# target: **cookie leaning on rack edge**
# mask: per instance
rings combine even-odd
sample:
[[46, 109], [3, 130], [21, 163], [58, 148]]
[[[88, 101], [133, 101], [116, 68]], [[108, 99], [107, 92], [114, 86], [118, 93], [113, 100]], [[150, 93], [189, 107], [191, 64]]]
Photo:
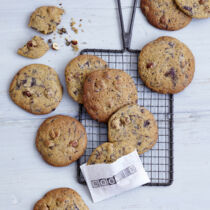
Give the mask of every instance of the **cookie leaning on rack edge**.
[[174, 94], [179, 92], [185, 89], [191, 82], [193, 78], [195, 69], [195, 62], [193, 54], [190, 50], [186, 45], [175, 38], [171, 37], [164, 36], [157, 39], [151, 42], [144, 46], [140, 53], [139, 58], [138, 65], [139, 73], [140, 77], [146, 86], [156, 92], [166, 94]]
[[121, 70], [113, 69], [107, 69], [109, 70], [95, 71], [89, 74], [85, 81], [84, 86], [84, 93], [83, 98], [84, 106], [92, 118], [100, 122], [107, 122], [110, 116], [120, 108], [128, 104], [136, 104], [138, 98], [137, 94], [137, 90], [133, 80], [127, 73]]
[[55, 110], [59, 104], [62, 98], [63, 90], [58, 76], [55, 70], [50, 67], [46, 65], [40, 64], [32, 64], [22, 68], [14, 77], [10, 85], [9, 93], [12, 100], [16, 104], [23, 109], [33, 114], [41, 115], [42, 114], [47, 114]]
[[45, 120], [41, 125], [37, 133], [36, 141], [36, 145], [37, 149], [40, 153], [45, 161], [50, 164], [54, 166], [66, 166], [70, 164], [75, 161], [82, 156], [85, 151], [87, 143], [87, 137], [85, 129], [81, 123], [75, 119], [68, 116], [60, 115], [56, 115]]
[[77, 192], [70, 188], [56, 188], [58, 189], [54, 189], [48, 192], [38, 201], [36, 203], [34, 206], [33, 210], [51, 210], [49, 209], [58, 210], [86, 210], [90, 209], [88, 207]]
[[66, 82], [67, 90], [70, 96], [77, 102], [81, 104], [83, 103], [83, 86], [85, 79], [89, 73], [93, 72], [91, 71], [102, 70], [107, 69], [108, 66], [106, 62], [100, 58], [96, 56], [90, 55], [79, 55], [68, 63], [65, 70], [65, 78]]
[[120, 109], [110, 117], [108, 124], [108, 138], [110, 142], [113, 142], [126, 141], [131, 144], [134, 144], [139, 154], [142, 154], [150, 149], [154, 146], [157, 141], [158, 137], [158, 130], [157, 123], [154, 117], [151, 112], [145, 108], [138, 105], [128, 105]]

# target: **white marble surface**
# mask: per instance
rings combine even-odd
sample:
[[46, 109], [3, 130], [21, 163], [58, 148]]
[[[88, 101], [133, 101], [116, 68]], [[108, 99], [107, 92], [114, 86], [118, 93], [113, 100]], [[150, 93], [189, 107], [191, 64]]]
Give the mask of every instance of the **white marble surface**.
[[[89, 192], [86, 187], [77, 183], [76, 176], [76, 163], [68, 167], [57, 168], [47, 165], [41, 158], [35, 148], [34, 141], [36, 131], [43, 119], [49, 116], [35, 116], [27, 113], [13, 104], [8, 95], [9, 84], [16, 71], [25, 65], [33, 63], [41, 63], [49, 65], [55, 68], [64, 84], [64, 67], [76, 55], [70, 48], [64, 47], [57, 52], [49, 51], [44, 57], [34, 60], [24, 58], [16, 54], [16, 50], [28, 39], [37, 33], [26, 26], [31, 12], [37, 7], [43, 5], [58, 5], [61, 1], [67, 13], [63, 17], [61, 25], [69, 29], [70, 18], [74, 17], [77, 21], [82, 18], [85, 32], [78, 35], [71, 34], [81, 42], [88, 42], [80, 48], [121, 48], [121, 42], [119, 26], [117, 18], [116, 4], [114, 0], [53, 0], [49, 1], [45, 0], [1, 0], [0, 7], [0, 56], [0, 133], [0, 210], [24, 210], [32, 209], [34, 204], [44, 193], [53, 188], [66, 186], [74, 189], [80, 193], [90, 208], [94, 210], [136, 210], [140, 209], [149, 210], [209, 210], [210, 180], [210, 139], [209, 135], [210, 125], [210, 36], [210, 19], [202, 20], [193, 20], [191, 24], [181, 31], [173, 32], [167, 32], [156, 29], [148, 24], [138, 8], [137, 10], [132, 41], [132, 48], [139, 49], [148, 42], [162, 35], [174, 36], [187, 44], [194, 53], [196, 61], [196, 72], [192, 84], [183, 92], [175, 96], [174, 148], [174, 181], [171, 187], [145, 187], [136, 189], [114, 198], [96, 204], [92, 203]], [[76, 117], [78, 109], [77, 104], [72, 101], [65, 91], [62, 102], [53, 114], [66, 114]], [[123, 11], [126, 17], [131, 9], [131, 0], [122, 0]], [[64, 38], [60, 39], [58, 35], [56, 39], [58, 43], [64, 42]]]

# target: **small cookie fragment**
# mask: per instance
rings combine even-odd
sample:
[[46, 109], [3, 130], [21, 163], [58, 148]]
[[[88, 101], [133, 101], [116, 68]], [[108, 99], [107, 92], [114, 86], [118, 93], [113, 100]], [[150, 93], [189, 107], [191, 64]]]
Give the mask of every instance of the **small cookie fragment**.
[[66, 28], [62, 27], [63, 28], [58, 29], [58, 33], [61, 35], [67, 33], [67, 32]]
[[54, 42], [53, 44], [52, 42], [52, 49], [55, 50], [59, 50], [59, 48], [58, 44]]
[[49, 34], [56, 30], [56, 26], [60, 24], [61, 20], [61, 16], [64, 14], [64, 10], [60, 8], [53, 6], [45, 6], [37, 8], [32, 14], [28, 25], [28, 26], [44, 34]]
[[122, 142], [117, 142], [113, 143], [107, 142], [100, 145], [93, 151], [88, 160], [87, 165], [97, 164], [104, 163], [108, 164], [114, 162], [121, 157], [126, 155], [134, 151], [135, 150], [135, 146], [125, 141], [120, 141]]
[[147, 44], [140, 52], [138, 64], [139, 74], [142, 80], [147, 87], [159, 93], [168, 94], [174, 94], [179, 92], [185, 89], [191, 82], [193, 78], [195, 69], [195, 64], [194, 57], [192, 53], [188, 47], [183, 43], [176, 39], [172, 37], [163, 36]]
[[31, 39], [33, 40], [28, 41], [22, 48], [19, 48], [17, 53], [22, 56], [34, 59], [42, 57], [49, 49], [49, 47], [47, 43], [40, 37], [39, 36], [35, 36]]
[[137, 150], [139, 154], [142, 154], [152, 148], [155, 144], [158, 138], [158, 130], [157, 123], [153, 115], [146, 108], [138, 106], [139, 105], [127, 105], [119, 110], [110, 117], [108, 124], [108, 138], [110, 142], [112, 142], [127, 141], [127, 142], [135, 145]]
[[89, 74], [85, 81], [83, 91], [84, 91], [83, 98], [84, 108], [85, 106], [86, 110], [94, 120], [101, 122], [107, 122], [110, 116], [119, 109], [124, 106], [130, 104], [136, 104], [138, 99], [136, 86], [132, 78], [125, 72], [121, 70], [113, 69], [106, 69], [108, 70], [96, 71]]
[[55, 110], [59, 104], [62, 98], [63, 93], [61, 84], [58, 76], [54, 69], [46, 65], [40, 64], [32, 64], [22, 68], [15, 76], [10, 85], [9, 93], [11, 98], [15, 104], [27, 111], [31, 113], [39, 115], [43, 114], [47, 114]]
[[205, 18], [209, 18], [210, 16], [210, 0], [175, 0], [176, 3], [182, 11], [186, 14], [191, 17], [200, 19]]
[[72, 40], [71, 42], [71, 46], [76, 53], [79, 49], [78, 42], [77, 40]]
[[174, 1], [175, 0], [154, 0], [156, 1], [141, 0], [141, 6], [140, 6], [143, 13], [151, 24], [157, 28], [171, 31], [178, 30], [185, 27], [187, 25], [191, 22], [191, 17], [188, 16], [179, 9]]
[[67, 116], [61, 115], [56, 115], [45, 120], [41, 125], [37, 133], [36, 141], [36, 145], [37, 149], [40, 153], [45, 161], [51, 165], [59, 167], [68, 165], [75, 161], [82, 156], [86, 148], [87, 142], [87, 137], [85, 129], [81, 123], [75, 119]]
[[86, 210], [90, 209], [88, 207], [77, 192], [70, 188], [56, 188], [58, 189], [54, 189], [48, 192], [38, 201], [36, 203], [34, 206], [33, 210], [77, 210]]
[[72, 17], [70, 24], [72, 32], [73, 30], [75, 34], [76, 33], [77, 35], [78, 31], [78, 30], [75, 26], [76, 23]]
[[65, 75], [67, 90], [70, 96], [77, 102], [81, 104], [83, 103], [83, 85], [86, 78], [89, 73], [93, 71], [106, 69], [108, 67], [106, 62], [100, 58], [96, 56], [90, 55], [79, 55], [68, 63], [65, 70]]

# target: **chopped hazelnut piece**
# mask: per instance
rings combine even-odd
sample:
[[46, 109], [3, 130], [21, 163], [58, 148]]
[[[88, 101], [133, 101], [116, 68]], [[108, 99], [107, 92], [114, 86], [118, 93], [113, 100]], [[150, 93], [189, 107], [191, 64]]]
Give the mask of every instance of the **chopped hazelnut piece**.
[[59, 50], [58, 44], [57, 43], [53, 43], [52, 45], [52, 49], [55, 50]]

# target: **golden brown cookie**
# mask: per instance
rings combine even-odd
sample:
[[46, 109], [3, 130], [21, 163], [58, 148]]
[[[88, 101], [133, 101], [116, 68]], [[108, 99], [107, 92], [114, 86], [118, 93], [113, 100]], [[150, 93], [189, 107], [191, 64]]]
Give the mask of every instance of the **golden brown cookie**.
[[181, 10], [185, 13], [191, 17], [196, 18], [200, 18], [198, 19], [205, 18], [209, 18], [210, 16], [210, 0], [175, 0], [175, 1]]
[[44, 34], [49, 34], [56, 30], [56, 26], [61, 23], [61, 16], [63, 15], [64, 11], [63, 9], [53, 6], [43, 6], [38, 8], [32, 13], [28, 26]]
[[75, 161], [82, 156], [85, 151], [87, 143], [87, 137], [85, 129], [81, 123], [75, 119], [68, 116], [60, 115], [56, 115], [45, 120], [41, 125], [37, 133], [36, 141], [36, 145], [37, 149], [40, 153], [45, 161], [50, 164], [54, 166], [66, 166], [70, 164]]
[[117, 142], [113, 143], [107, 142], [100, 145], [93, 151], [88, 160], [87, 164], [89, 165], [103, 163], [111, 163], [115, 161], [121, 157], [126, 155], [134, 151], [135, 149], [135, 145], [126, 141], [120, 141], [122, 142]]
[[43, 198], [42, 197], [39, 201], [38, 200], [34, 206], [33, 210], [86, 210], [90, 209], [88, 207], [77, 192], [72, 189], [68, 188], [56, 188], [58, 189], [54, 189], [46, 193]]
[[68, 63], [65, 70], [65, 75], [67, 90], [70, 96], [77, 102], [81, 104], [83, 103], [83, 85], [86, 78], [89, 73], [96, 70], [102, 70], [107, 68], [107, 63], [99, 57], [91, 55], [79, 55]]
[[128, 105], [120, 109], [114, 114], [110, 117], [108, 124], [108, 138], [110, 142], [113, 142], [126, 141], [135, 145], [137, 150], [139, 154], [142, 154], [152, 148], [155, 144], [158, 138], [158, 130], [157, 123], [152, 113], [149, 112], [146, 108], [138, 106], [139, 105]]
[[31, 39], [33, 40], [28, 41], [22, 48], [19, 48], [17, 53], [25, 57], [31, 58], [33, 59], [42, 57], [49, 49], [49, 47], [47, 43], [40, 37], [39, 36], [35, 36]]
[[178, 30], [185, 27], [187, 25], [191, 22], [191, 18], [188, 16], [178, 8], [174, 0], [141, 0], [141, 6], [140, 6], [143, 13], [146, 17], [150, 24], [151, 24], [157, 28], [171, 31]]
[[11, 98], [15, 104], [27, 111], [31, 113], [39, 115], [44, 114], [50, 113], [50, 112], [54, 111], [59, 104], [62, 98], [62, 87], [58, 76], [54, 69], [46, 65], [40, 64], [32, 64], [22, 68], [15, 76], [11, 83], [9, 91]]
[[138, 96], [137, 95], [137, 90], [133, 80], [127, 73], [121, 70], [109, 69], [110, 70], [95, 71], [89, 74], [85, 81], [84, 85], [84, 89], [83, 102], [85, 107], [87, 111], [93, 119], [97, 120], [100, 122], [107, 122], [110, 116], [120, 108], [128, 104], [133, 104], [137, 103]]
[[144, 47], [140, 53], [138, 64], [139, 72], [141, 78], [145, 85], [154, 91], [165, 94], [172, 94], [177, 93], [185, 89], [191, 82], [193, 78], [195, 69], [195, 64], [194, 57], [192, 53], [188, 47], [183, 43], [176, 39], [172, 37], [168, 37], [164, 36], [166, 37], [161, 37], [149, 43]]

